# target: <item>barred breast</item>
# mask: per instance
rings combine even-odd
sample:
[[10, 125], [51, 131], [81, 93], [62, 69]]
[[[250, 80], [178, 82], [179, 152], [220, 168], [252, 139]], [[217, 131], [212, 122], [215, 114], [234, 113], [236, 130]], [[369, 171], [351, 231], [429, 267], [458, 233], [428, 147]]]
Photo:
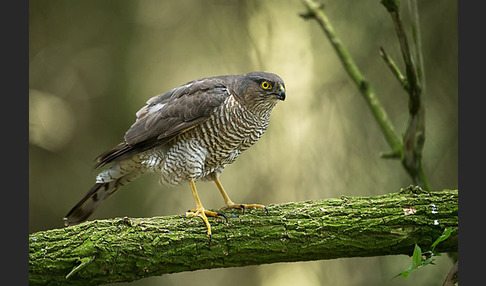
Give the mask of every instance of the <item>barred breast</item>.
[[165, 185], [176, 185], [189, 180], [207, 180], [212, 173], [220, 174], [226, 165], [234, 162], [239, 155], [259, 140], [266, 130], [269, 122], [271, 108], [266, 112], [258, 114], [240, 104], [234, 97], [230, 95], [221, 106], [216, 108], [209, 118], [201, 124], [176, 137], [169, 147], [152, 151], [148, 154], [141, 154], [140, 158], [143, 164], [155, 171], [161, 173], [160, 182]]

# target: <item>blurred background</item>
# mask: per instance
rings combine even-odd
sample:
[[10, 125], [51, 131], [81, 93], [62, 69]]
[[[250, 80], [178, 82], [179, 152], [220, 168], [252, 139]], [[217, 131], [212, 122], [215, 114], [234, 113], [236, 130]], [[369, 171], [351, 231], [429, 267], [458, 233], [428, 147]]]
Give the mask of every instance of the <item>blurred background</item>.
[[[328, 41], [315, 21], [305, 21], [297, 15], [306, 9], [300, 0], [200, 1], [194, 0], [84, 1], [44, 0], [29, 3], [29, 232], [63, 227], [63, 217], [91, 186], [97, 173], [93, 168], [93, 158], [122, 141], [125, 132], [135, 120], [135, 114], [149, 98], [195, 79], [217, 75], [267, 71], [280, 75], [286, 83], [287, 99], [275, 106], [268, 131], [259, 142], [226, 168], [220, 179], [234, 201], [266, 204], [349, 196], [374, 196], [396, 191], [413, 183], [398, 161], [381, 159], [378, 153], [390, 150], [367, 106], [343, 69]], [[458, 188], [458, 31], [457, 1], [418, 1], [422, 36], [426, 83], [426, 139], [423, 157], [424, 168], [433, 189]], [[446, 255], [437, 258], [436, 265], [417, 270], [406, 279], [392, 278], [411, 264], [411, 258], [406, 255], [279, 264], [189, 272], [149, 278], [122, 285], [189, 285], [197, 281], [197, 285], [323, 285], [441, 285], [452, 264]], [[378, 54], [381, 45], [404, 70], [391, 19], [379, 1], [330, 1], [326, 3], [326, 12], [340, 37], [373, 87], [399, 133], [404, 133], [408, 118], [407, 97]], [[90, 219], [121, 217], [145, 217], [181, 214], [195, 205], [188, 185], [166, 190], [159, 185], [157, 175], [147, 175], [125, 187], [102, 205]], [[216, 209], [225, 204], [213, 183], [200, 182], [197, 187], [205, 208]]]

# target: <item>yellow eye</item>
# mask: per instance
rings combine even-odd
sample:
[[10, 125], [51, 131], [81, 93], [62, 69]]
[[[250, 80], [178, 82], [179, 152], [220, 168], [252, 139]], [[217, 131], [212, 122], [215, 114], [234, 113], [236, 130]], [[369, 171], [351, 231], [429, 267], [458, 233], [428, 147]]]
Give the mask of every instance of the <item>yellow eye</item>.
[[268, 81], [264, 81], [260, 84], [262, 88], [267, 90], [272, 88], [272, 86]]

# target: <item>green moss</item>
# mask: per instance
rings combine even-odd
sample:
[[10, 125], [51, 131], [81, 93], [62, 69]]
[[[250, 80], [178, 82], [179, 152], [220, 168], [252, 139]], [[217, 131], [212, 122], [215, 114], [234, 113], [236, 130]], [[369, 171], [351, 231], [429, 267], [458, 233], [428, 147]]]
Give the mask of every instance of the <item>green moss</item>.
[[[290, 261], [300, 261], [346, 257], [386, 255], [391, 254], [411, 254], [414, 245], [429, 246], [442, 232], [445, 227], [458, 227], [457, 191], [446, 190], [441, 192], [402, 192], [369, 198], [359, 197], [349, 197], [269, 206], [269, 215], [256, 211], [250, 211], [243, 215], [237, 211], [227, 211], [228, 225], [222, 220], [212, 220], [213, 237], [210, 243], [203, 223], [197, 219], [186, 219], [180, 216], [134, 219], [120, 218], [87, 222], [76, 226], [39, 232], [29, 235], [29, 278], [32, 285], [64, 283], [68, 274], [71, 285], [91, 285], [121, 281], [130, 281], [144, 277], [191, 270], [241, 266]], [[457, 231], [450, 238], [440, 244], [437, 251], [457, 251]]]

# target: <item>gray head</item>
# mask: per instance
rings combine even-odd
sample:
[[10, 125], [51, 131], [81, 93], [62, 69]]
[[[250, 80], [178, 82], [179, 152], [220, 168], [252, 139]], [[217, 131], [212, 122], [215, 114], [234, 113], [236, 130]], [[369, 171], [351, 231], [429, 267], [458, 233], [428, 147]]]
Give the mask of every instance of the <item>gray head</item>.
[[233, 87], [236, 92], [237, 97], [244, 103], [247, 105], [251, 105], [257, 107], [271, 109], [280, 100], [285, 100], [286, 96], [285, 85], [282, 79], [276, 74], [265, 72], [252, 72], [247, 74], [238, 75]]

